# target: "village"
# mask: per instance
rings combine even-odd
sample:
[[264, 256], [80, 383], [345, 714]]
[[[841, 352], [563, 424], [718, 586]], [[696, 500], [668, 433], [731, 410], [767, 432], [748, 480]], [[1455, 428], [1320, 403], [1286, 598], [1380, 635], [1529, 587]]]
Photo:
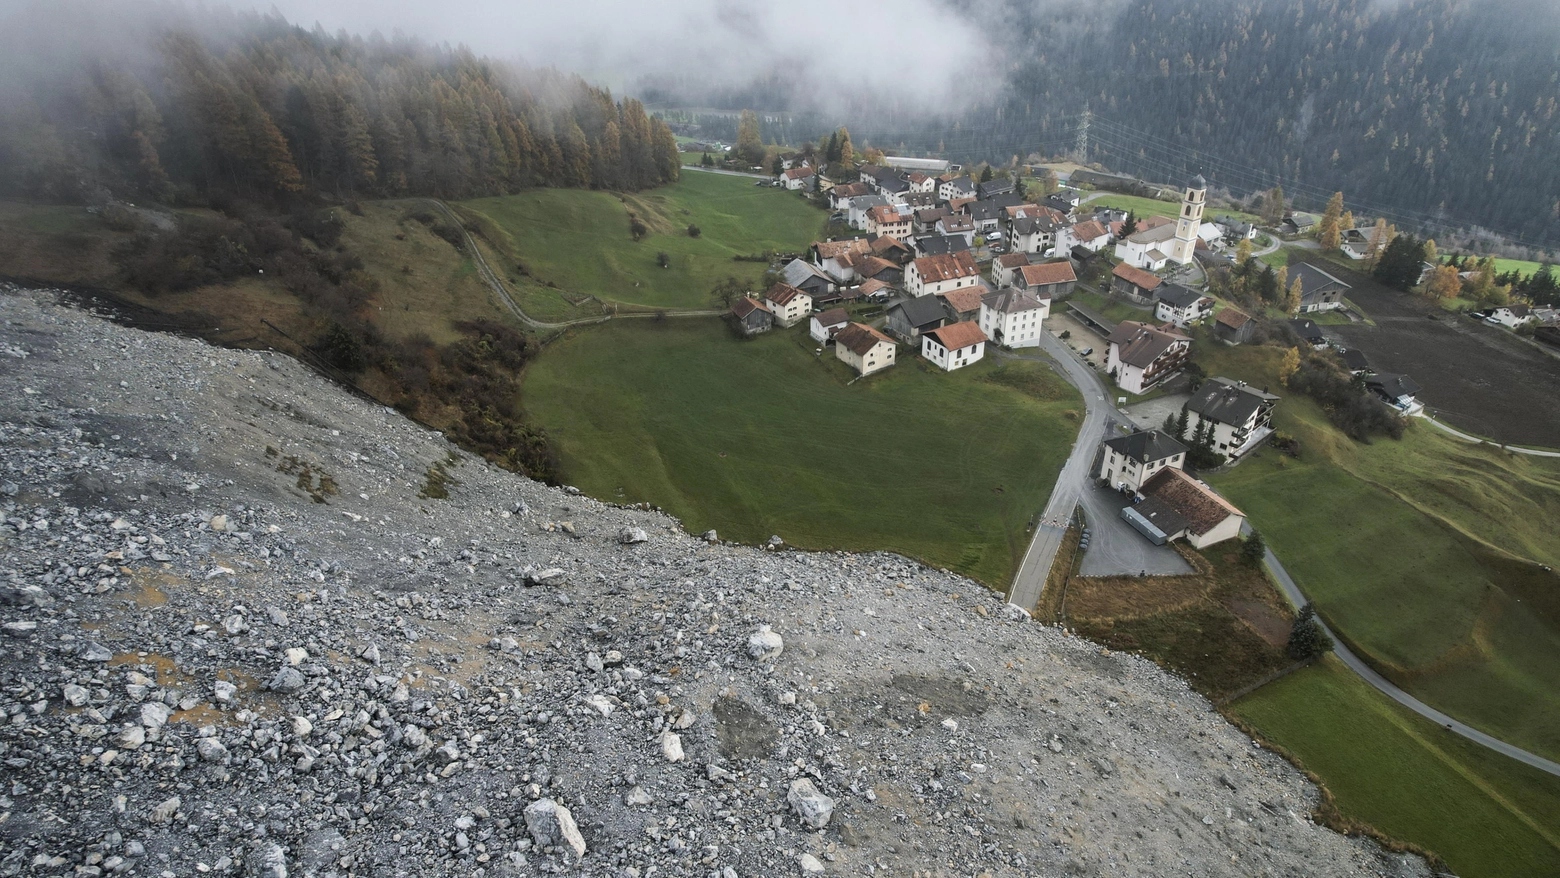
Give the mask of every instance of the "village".
[[[881, 164], [863, 165], [857, 182], [834, 184], [799, 158], [769, 184], [794, 193], [821, 192], [835, 217], [858, 233], [814, 242], [808, 253], [782, 263], [769, 289], [735, 300], [728, 316], [744, 337], [806, 324], [809, 340], [863, 378], [896, 366], [903, 345], [934, 368], [950, 372], [978, 362], [990, 352], [1039, 348], [1046, 332], [1061, 340], [1119, 390], [1118, 405], [1134, 402], [1149, 407], [1173, 385], [1183, 402], [1151, 428], [1139, 418], [1100, 441], [1090, 473], [1098, 487], [1117, 491], [1126, 499], [1119, 517], [1156, 546], [1182, 538], [1197, 549], [1240, 536], [1246, 517], [1192, 472], [1232, 466], [1269, 441], [1277, 395], [1226, 377], [1194, 375], [1193, 331], [1202, 327], [1204, 343], [1238, 345], [1250, 341], [1260, 322], [1310, 351], [1327, 352], [1378, 402], [1397, 416], [1420, 415], [1419, 385], [1408, 375], [1375, 371], [1362, 352], [1336, 345], [1313, 318], [1343, 309], [1350, 285], [1318, 265], [1300, 263], [1287, 273], [1285, 316], [1250, 314], [1207, 293], [1210, 275], [1251, 259], [1251, 244], [1263, 234], [1256, 224], [1229, 216], [1205, 217], [1208, 185], [1200, 175], [1186, 182], [1178, 204], [1163, 202], [1169, 217], [1090, 207], [1085, 192], [1063, 186], [1041, 197], [1013, 176], [975, 178], [940, 160], [884, 157]], [[1384, 246], [1363, 229], [1344, 232], [1344, 254], [1361, 260]], [[1112, 320], [1076, 292], [1135, 308], [1143, 318]], [[1315, 217], [1293, 212], [1270, 234], [1305, 235], [1314, 228]], [[1493, 312], [1492, 323], [1524, 308], [1513, 306]]]

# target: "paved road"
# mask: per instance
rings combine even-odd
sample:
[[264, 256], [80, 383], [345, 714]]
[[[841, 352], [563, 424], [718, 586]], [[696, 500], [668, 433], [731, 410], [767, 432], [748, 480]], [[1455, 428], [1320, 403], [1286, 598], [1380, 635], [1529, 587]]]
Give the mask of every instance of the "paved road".
[[[1334, 652], [1343, 664], [1376, 689], [1416, 713], [1459, 735], [1528, 765], [1556, 776], [1560, 776], [1560, 764], [1502, 741], [1463, 723], [1429, 706], [1398, 687], [1380, 675], [1334, 636]], [[1266, 563], [1287, 598], [1297, 609], [1309, 601], [1272, 551], [1268, 549], [1265, 556]], [[1242, 532], [1250, 533], [1250, 525], [1245, 525]], [[1331, 637], [1332, 632], [1318, 619]]]
[[685, 171], [695, 171], [701, 173], [707, 173], [756, 179], [770, 180], [774, 179], [773, 175], [769, 175], [749, 172], [741, 172], [715, 168], [708, 168], [700, 166], [688, 165], [683, 165], [681, 169]]
[[1421, 413], [1418, 417], [1439, 429], [1462, 440], [1475, 444], [1486, 444], [1495, 445], [1513, 453], [1544, 457], [1553, 457], [1560, 458], [1560, 451], [1553, 451], [1534, 449], [1508, 445], [1501, 445], [1461, 431], [1441, 422], [1426, 414]]

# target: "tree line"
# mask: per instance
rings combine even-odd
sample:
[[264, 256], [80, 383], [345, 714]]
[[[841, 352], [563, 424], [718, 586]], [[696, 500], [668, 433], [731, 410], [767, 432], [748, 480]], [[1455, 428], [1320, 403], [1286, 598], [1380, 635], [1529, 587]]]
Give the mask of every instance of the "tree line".
[[674, 135], [635, 99], [619, 99], [579, 78], [548, 70], [516, 70], [461, 50], [428, 46], [412, 40], [335, 36], [290, 25], [278, 16], [252, 15], [220, 39], [190, 28], [161, 31], [145, 59], [122, 63], [113, 57], [64, 58], [0, 96], [0, 193], [55, 200], [81, 200], [99, 192], [153, 198], [175, 204], [199, 204], [216, 191], [285, 201], [306, 195], [377, 197], [420, 195], [453, 198], [506, 194], [541, 186], [640, 190], [677, 180], [680, 164]]

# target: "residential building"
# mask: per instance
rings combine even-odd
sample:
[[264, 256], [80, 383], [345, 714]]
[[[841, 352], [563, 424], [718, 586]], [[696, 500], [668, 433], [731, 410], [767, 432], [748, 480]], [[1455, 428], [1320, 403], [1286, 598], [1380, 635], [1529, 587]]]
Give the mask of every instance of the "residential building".
[[984, 286], [958, 289], [940, 295], [950, 323], [978, 320], [983, 298], [990, 292]]
[[853, 228], [866, 229], [868, 212], [874, 208], [888, 206], [888, 201], [879, 194], [866, 194], [857, 196], [851, 198], [848, 207], [847, 223]]
[[1138, 491], [1143, 501], [1122, 510], [1122, 518], [1158, 546], [1177, 539], [1184, 539], [1195, 548], [1201, 549], [1239, 536], [1245, 515], [1206, 484], [1173, 467], [1161, 467]]
[[942, 182], [938, 189], [938, 198], [944, 202], [950, 202], [962, 198], [974, 198], [976, 194], [976, 186], [969, 176], [961, 176]]
[[1302, 340], [1314, 349], [1320, 350], [1329, 346], [1329, 341], [1324, 333], [1314, 321], [1306, 318], [1297, 318], [1286, 321], [1289, 328]]
[[1305, 313], [1343, 308], [1342, 298], [1351, 287], [1330, 273], [1309, 263], [1301, 263], [1290, 268], [1289, 274], [1290, 284], [1298, 277], [1301, 283], [1301, 301], [1299, 311]]
[[1010, 178], [1004, 177], [996, 178], [977, 184], [977, 194], [980, 199], [990, 199], [1002, 195], [1007, 195], [1015, 193], [1015, 182]]
[[1250, 316], [1239, 310], [1232, 307], [1226, 307], [1215, 316], [1214, 333], [1216, 337], [1232, 345], [1236, 345], [1250, 341], [1255, 328], [1255, 323]]
[[798, 190], [809, 191], [814, 188], [816, 180], [816, 171], [812, 168], [803, 166], [790, 168], [783, 171], [779, 178], [783, 186], [788, 190], [794, 191]]
[[1018, 269], [1031, 263], [1031, 254], [1024, 252], [1014, 252], [1000, 255], [992, 260], [992, 279], [994, 287], [1001, 288], [1013, 285], [1013, 280]]
[[775, 321], [773, 313], [760, 301], [750, 296], [746, 296], [733, 302], [730, 314], [738, 328], [746, 337], [766, 332], [774, 326]]
[[1242, 382], [1220, 377], [1207, 379], [1186, 404], [1188, 417], [1186, 437], [1190, 440], [1200, 429], [1211, 434], [1208, 440], [1212, 450], [1234, 461], [1255, 449], [1272, 434], [1272, 411], [1279, 397], [1257, 389]]
[[1526, 305], [1514, 304], [1493, 308], [1485, 319], [1487, 323], [1504, 326], [1513, 329], [1531, 322], [1537, 322], [1537, 318]]
[[956, 253], [923, 257], [915, 260], [905, 269], [905, 289], [916, 297], [933, 295], [965, 287], [972, 287], [979, 284], [979, 270], [972, 255], [968, 251]]
[[982, 296], [978, 325], [993, 343], [1010, 348], [1035, 347], [1039, 345], [1044, 319], [1048, 316], [1050, 301], [1016, 289], [1008, 288]]
[[917, 209], [914, 214], [913, 231], [916, 236], [922, 236], [936, 233], [937, 224], [940, 219], [953, 214], [952, 210], [945, 205]]
[[934, 229], [937, 234], [946, 237], [962, 237], [967, 246], [973, 245], [973, 240], [975, 232], [973, 222], [968, 216], [960, 214], [951, 214], [941, 217], [937, 222]]
[[833, 278], [818, 267], [797, 257], [784, 266], [782, 273], [785, 283], [802, 291], [815, 298], [825, 297], [836, 285]]
[[880, 206], [868, 210], [866, 218], [866, 230], [869, 236], [876, 237], [883, 236], [892, 237], [905, 242], [910, 238], [912, 230], [913, 214], [902, 213], [892, 206]]
[[850, 322], [847, 313], [844, 308], [835, 308], [813, 314], [809, 324], [809, 333], [815, 342], [826, 344], [832, 340], [837, 331], [843, 328]]
[[1282, 226], [1285, 231], [1291, 234], [1305, 234], [1314, 229], [1317, 223], [1316, 217], [1306, 213], [1295, 212], [1284, 219]]
[[1417, 395], [1422, 389], [1415, 381], [1406, 375], [1394, 373], [1380, 373], [1366, 378], [1365, 382], [1367, 389], [1374, 393], [1387, 405], [1405, 416], [1414, 416], [1423, 411], [1424, 405], [1417, 399]]
[[1200, 323], [1212, 314], [1215, 303], [1214, 299], [1180, 284], [1171, 283], [1161, 285], [1155, 292], [1154, 297], [1156, 305], [1155, 318], [1163, 323], [1167, 322], [1175, 324], [1178, 328], [1185, 328]]
[[983, 356], [986, 336], [975, 322], [961, 322], [944, 326], [925, 333], [921, 336], [922, 356], [945, 371], [952, 371], [980, 360]]
[[1353, 376], [1364, 376], [1374, 372], [1365, 354], [1359, 349], [1341, 349], [1338, 354], [1346, 367]]
[[930, 235], [913, 239], [913, 246], [918, 256], [933, 256], [968, 251], [972, 248], [969, 239], [960, 235], [950, 236]]
[[1121, 388], [1131, 393], [1140, 394], [1163, 380], [1180, 371], [1189, 357], [1191, 340], [1177, 331], [1170, 325], [1156, 326], [1135, 321], [1122, 321], [1107, 338], [1108, 346], [1106, 362], [1106, 370]]
[[861, 323], [851, 323], [834, 333], [836, 358], [844, 362], [862, 376], [869, 375], [895, 365], [896, 345], [891, 339], [872, 327]]
[[1120, 490], [1138, 491], [1142, 484], [1164, 467], [1183, 468], [1188, 448], [1173, 437], [1159, 430], [1147, 430], [1105, 440], [1102, 444], [1100, 463], [1096, 476], [1108, 486]]
[[865, 238], [858, 237], [847, 239], [830, 241], [814, 242], [812, 246], [814, 264], [840, 283], [847, 283], [857, 279], [857, 265], [863, 259], [871, 256], [870, 242]]
[[1047, 212], [1034, 216], [1027, 216], [1014, 219], [1007, 228], [1007, 246], [1011, 253], [1025, 253], [1044, 254], [1055, 248], [1058, 225]]
[[913, 345], [919, 345], [920, 337], [924, 332], [939, 328], [947, 322], [947, 315], [939, 298], [930, 295], [900, 299], [890, 304], [886, 310], [885, 329], [893, 335]]
[[1077, 283], [1077, 277], [1070, 261], [1062, 261], [1023, 266], [1014, 272], [1013, 285], [1042, 299], [1052, 299], [1064, 296], [1072, 292]]
[[849, 208], [851, 200], [856, 197], [870, 195], [870, 189], [867, 184], [858, 181], [833, 187], [829, 192], [830, 205], [833, 210], [845, 210]]
[[1144, 303], [1153, 301], [1153, 293], [1164, 283], [1160, 277], [1126, 262], [1116, 264], [1112, 272], [1112, 292]]
[[1059, 253], [1070, 250], [1075, 246], [1082, 247], [1092, 253], [1097, 253], [1110, 243], [1110, 233], [1104, 224], [1094, 220], [1087, 220], [1062, 229], [1056, 236], [1056, 248]]
[[812, 305], [812, 296], [784, 282], [777, 282], [765, 293], [763, 303], [774, 316], [775, 321], [782, 327], [790, 327], [810, 313]]

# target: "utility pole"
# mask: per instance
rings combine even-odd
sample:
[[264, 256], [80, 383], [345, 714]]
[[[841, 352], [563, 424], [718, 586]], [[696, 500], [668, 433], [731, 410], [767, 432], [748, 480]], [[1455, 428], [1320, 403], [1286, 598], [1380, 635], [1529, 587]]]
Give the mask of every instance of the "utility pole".
[[1079, 123], [1073, 158], [1078, 164], [1088, 164], [1089, 130], [1092, 114], [1088, 104], [1086, 104]]

